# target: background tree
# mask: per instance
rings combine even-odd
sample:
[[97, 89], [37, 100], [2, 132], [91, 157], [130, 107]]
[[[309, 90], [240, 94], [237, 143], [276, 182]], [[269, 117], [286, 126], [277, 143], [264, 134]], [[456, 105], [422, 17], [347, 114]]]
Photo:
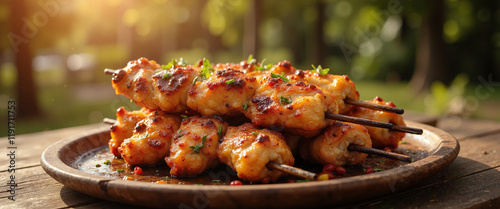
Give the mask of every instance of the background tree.
[[[25, 30], [26, 24], [23, 20], [23, 18], [25, 19], [28, 13], [27, 12], [26, 4], [25, 0], [11, 0], [10, 3], [10, 25], [12, 29], [11, 38], [15, 36], [16, 42], [13, 46], [15, 54], [15, 64], [17, 67], [17, 79], [16, 88], [17, 92], [16, 103], [18, 109], [16, 111], [18, 117], [34, 117], [38, 116], [40, 112], [38, 106], [37, 95], [33, 78], [32, 55], [28, 38], [24, 36], [26, 32]], [[13, 39], [11, 39], [12, 44]]]

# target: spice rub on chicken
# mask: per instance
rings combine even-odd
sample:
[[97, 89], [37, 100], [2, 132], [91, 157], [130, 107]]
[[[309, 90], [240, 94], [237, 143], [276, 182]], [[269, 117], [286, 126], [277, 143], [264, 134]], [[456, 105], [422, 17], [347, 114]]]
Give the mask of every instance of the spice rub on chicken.
[[183, 120], [179, 130], [175, 133], [172, 145], [170, 147], [170, 155], [164, 159], [171, 169], [170, 174], [174, 176], [197, 175], [219, 164], [217, 153], [219, 141], [224, 135], [228, 126], [228, 124], [218, 117], [204, 117], [192, 116]]
[[274, 162], [289, 165], [293, 165], [295, 160], [284, 138], [280, 133], [266, 129], [260, 129], [251, 123], [247, 123], [237, 127], [228, 127], [227, 132], [219, 146], [218, 151], [218, 157], [221, 162], [226, 164], [237, 172], [238, 177], [250, 182], [256, 182], [267, 183], [275, 181], [285, 174], [279, 171], [267, 168], [267, 163]]
[[242, 110], [244, 105], [248, 103], [253, 96], [258, 86], [258, 84], [255, 78], [247, 76], [241, 71], [230, 67], [229, 67], [216, 71], [214, 71], [212, 75], [207, 78], [203, 77], [198, 77], [197, 81], [194, 82], [188, 93], [187, 104], [190, 108], [204, 115], [223, 115], [228, 116], [241, 115], [240, 111]]
[[146, 108], [142, 108], [136, 111], [127, 111], [124, 107], [120, 107], [116, 113], [116, 122], [111, 126], [110, 131], [111, 138], [108, 144], [111, 152], [115, 157], [121, 157], [121, 156], [118, 150], [124, 140], [132, 136], [133, 134], [133, 128], [139, 121], [144, 119], [149, 114], [154, 111]]
[[366, 128], [361, 125], [341, 122], [335, 122], [324, 130], [322, 133], [313, 139], [305, 139], [300, 141], [299, 152], [302, 158], [307, 161], [324, 165], [331, 163], [338, 166], [349, 165], [355, 165], [364, 162], [368, 154], [348, 150], [348, 145], [353, 144], [365, 147], [371, 147], [372, 143], [370, 137]]
[[325, 112], [338, 113], [338, 107], [335, 102], [335, 98], [327, 91], [312, 84], [307, 84], [301, 81], [293, 83], [281, 77], [271, 76], [263, 76], [260, 80], [260, 88], [257, 89], [254, 96], [248, 104], [248, 109], [244, 111], [245, 116], [252, 120], [252, 123], [258, 126], [269, 127], [280, 130], [285, 130], [288, 132], [306, 137], [311, 137], [319, 133], [327, 124], [327, 120], [325, 117]]
[[198, 74], [195, 66], [182, 66], [174, 64], [169, 68], [161, 66], [154, 61], [151, 61], [145, 58], [141, 58], [137, 60], [129, 62], [125, 68], [115, 71], [112, 80], [112, 84], [117, 94], [121, 94], [131, 99], [138, 105], [152, 109], [157, 109], [171, 113], [177, 113], [188, 110], [186, 102], [187, 98], [187, 93], [191, 86], [193, 80]]
[[[373, 143], [373, 147], [378, 148], [383, 148], [387, 147], [392, 148], [397, 148], [397, 147], [406, 134], [405, 132], [394, 131], [382, 128], [366, 126], [367, 128]], [[356, 106], [346, 115], [382, 122], [396, 124], [394, 125], [406, 126], [403, 118], [401, 115], [386, 111], [375, 110]], [[367, 101], [369, 102], [382, 105], [396, 107], [392, 102], [386, 102], [381, 98], [377, 96], [371, 101]]]
[[315, 85], [326, 90], [328, 92], [333, 95], [339, 110], [339, 114], [344, 114], [349, 111], [352, 106], [344, 103], [344, 101], [346, 98], [358, 100], [360, 96], [358, 91], [356, 89], [354, 82], [346, 75], [338, 75], [328, 74], [328, 71], [320, 72], [323, 70], [329, 70], [327, 69], [322, 69], [319, 65], [314, 71], [304, 70], [299, 70], [292, 66], [290, 62], [286, 61], [282, 61], [269, 70], [269, 72], [285, 76], [293, 82], [303, 82], [307, 84]]
[[170, 148], [174, 134], [179, 128], [181, 121], [181, 117], [176, 115], [172, 115], [159, 111], [155, 111], [142, 120], [137, 123], [134, 128], [133, 135], [129, 138], [125, 139], [124, 141], [118, 149], [122, 158], [123, 158], [128, 165], [153, 165], [159, 163], [169, 154]]

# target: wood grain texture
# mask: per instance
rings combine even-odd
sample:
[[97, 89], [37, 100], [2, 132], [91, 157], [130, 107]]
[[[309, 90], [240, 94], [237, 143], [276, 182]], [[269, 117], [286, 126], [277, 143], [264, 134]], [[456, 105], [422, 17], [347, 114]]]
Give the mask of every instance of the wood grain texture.
[[460, 142], [462, 149], [457, 158], [452, 164], [442, 171], [437, 173], [414, 188], [408, 190], [397, 194], [390, 195], [357, 205], [360, 207], [380, 207], [397, 208], [406, 207], [410, 205], [418, 206], [418, 208], [461, 208], [465, 207], [478, 208], [498, 208], [500, 205], [500, 144], [499, 146], [500, 133], [478, 137], [471, 137], [464, 139]]

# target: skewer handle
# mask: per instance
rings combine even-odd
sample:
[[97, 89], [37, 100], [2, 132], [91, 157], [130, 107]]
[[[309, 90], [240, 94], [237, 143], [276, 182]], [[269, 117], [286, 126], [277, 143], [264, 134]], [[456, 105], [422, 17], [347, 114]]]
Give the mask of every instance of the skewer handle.
[[360, 118], [338, 114], [326, 113], [326, 118], [336, 120], [354, 123], [362, 125], [375, 127], [384, 128], [394, 131], [397, 131], [409, 133], [421, 135], [424, 131], [421, 129], [414, 128], [403, 126], [395, 125], [390, 123], [386, 123]]
[[347, 149], [350, 151], [362, 152], [363, 153], [380, 156], [405, 162], [412, 162], [412, 158], [406, 155], [401, 154], [397, 153], [389, 152], [373, 148], [368, 147], [364, 147], [359, 145], [350, 144]]
[[316, 180], [317, 176], [317, 174], [311, 172], [295, 167], [284, 164], [273, 162], [268, 162], [266, 166], [270, 169], [276, 170], [293, 175], [299, 177], [312, 180]]
[[388, 106], [377, 104], [372, 103], [360, 100], [350, 99], [351, 98], [347, 98], [343, 100], [345, 103], [362, 107], [379, 110], [393, 112], [393, 113], [402, 114], [404, 113], [404, 109]]
[[112, 125], [117, 122], [116, 121], [116, 120], [108, 118], [104, 118], [103, 121], [103, 123], [107, 124]]

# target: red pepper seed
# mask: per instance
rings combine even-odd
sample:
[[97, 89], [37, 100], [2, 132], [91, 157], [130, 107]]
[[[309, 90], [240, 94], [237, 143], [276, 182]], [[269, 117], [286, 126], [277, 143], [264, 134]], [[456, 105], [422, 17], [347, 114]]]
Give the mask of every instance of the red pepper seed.
[[365, 174], [369, 174], [374, 172], [374, 169], [370, 167], [368, 168], [366, 168], [365, 173]]
[[134, 169], [134, 173], [137, 175], [142, 175], [143, 171], [142, 168], [141, 168], [138, 166], [137, 165]]
[[336, 167], [335, 165], [330, 163], [331, 164], [327, 164], [323, 167], [322, 171], [326, 171], [331, 172], [335, 171]]
[[235, 186], [242, 185], [242, 182], [238, 180], [233, 180], [235, 181], [231, 181], [230, 184], [231, 186]]
[[340, 166], [337, 166], [336, 169], [336, 173], [342, 175], [346, 173], [346, 169]]

